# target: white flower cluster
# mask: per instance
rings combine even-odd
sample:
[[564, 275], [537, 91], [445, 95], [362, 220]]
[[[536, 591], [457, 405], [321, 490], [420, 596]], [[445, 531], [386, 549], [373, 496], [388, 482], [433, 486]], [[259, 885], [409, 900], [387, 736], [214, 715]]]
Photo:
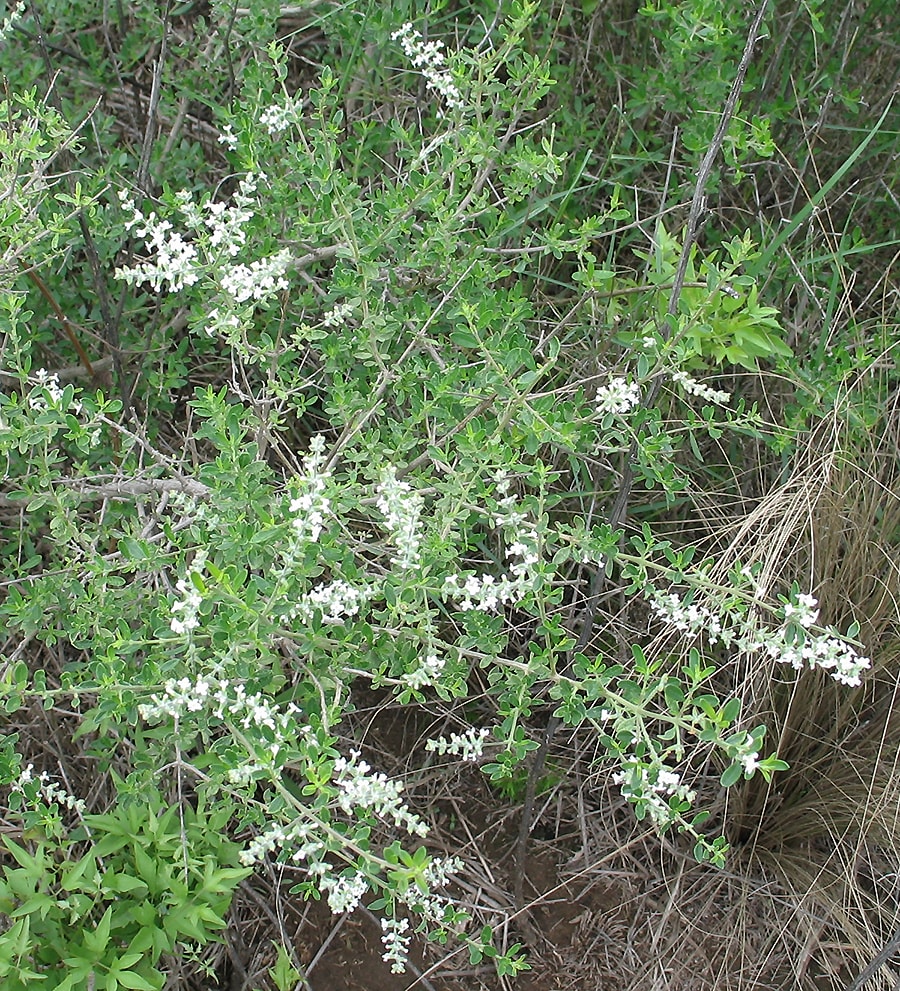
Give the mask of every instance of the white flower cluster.
[[344, 618], [358, 614], [362, 605], [372, 596], [373, 592], [369, 589], [357, 588], [342, 580], [337, 580], [328, 584], [320, 586], [303, 595], [290, 611], [291, 617], [299, 617], [302, 622], [309, 624], [317, 612], [321, 614], [323, 623], [336, 624], [342, 622]]
[[86, 808], [85, 802], [71, 795], [53, 781], [45, 770], [36, 775], [34, 773], [33, 764], [29, 763], [21, 772], [17, 780], [11, 784], [11, 790], [22, 794], [26, 794], [26, 786], [30, 784], [36, 784], [38, 792], [48, 804], [56, 803], [80, 814], [84, 812]]
[[425, 880], [430, 889], [443, 887], [457, 874], [463, 869], [464, 863], [459, 857], [451, 857], [447, 858], [433, 858], [428, 864], [425, 870]]
[[819, 615], [818, 600], [810, 594], [797, 594], [794, 602], [788, 601], [784, 606], [783, 615], [785, 623], [793, 623], [805, 629], [809, 629], [817, 623]]
[[683, 388], [685, 392], [710, 402], [722, 405], [727, 404], [731, 398], [731, 394], [726, 391], [716, 390], [706, 386], [689, 376], [686, 372], [680, 370], [672, 373], [672, 380]]
[[774, 659], [782, 663], [789, 664], [796, 670], [819, 668], [828, 672], [834, 680], [851, 687], [860, 686], [862, 673], [871, 667], [871, 659], [858, 654], [853, 646], [834, 636], [812, 636], [807, 634], [796, 642], [789, 642], [785, 635], [786, 629], [782, 628], [762, 639], [759, 645]]
[[233, 130], [233, 126], [229, 123], [223, 124], [223, 126], [217, 139], [218, 143], [225, 145], [230, 150], [236, 150], [238, 146], [238, 139]]
[[411, 936], [405, 935], [410, 927], [407, 919], [398, 919], [382, 918], [381, 922], [382, 932], [382, 941], [385, 951], [382, 956], [383, 961], [391, 963], [391, 973], [400, 974], [405, 973]]
[[207, 556], [205, 550], [197, 550], [186, 577], [178, 580], [176, 584], [177, 591], [181, 594], [182, 598], [171, 605], [172, 618], [170, 622], [170, 629], [177, 635], [188, 633], [199, 626], [199, 609], [202, 602], [202, 595], [191, 579], [192, 574], [200, 574], [204, 568]]
[[285, 130], [300, 120], [300, 102], [293, 98], [285, 98], [282, 103], [276, 103], [265, 109], [259, 116], [258, 121], [267, 131], [268, 135], [273, 136]]
[[633, 382], [629, 383], [625, 378], [620, 377], [611, 379], [607, 385], [598, 389], [595, 399], [595, 404], [599, 413], [604, 416], [610, 414], [621, 416], [627, 414], [640, 403], [641, 397], [639, 384]]
[[420, 31], [414, 28], [411, 22], [407, 22], [398, 30], [392, 34], [392, 40], [399, 40], [405, 54], [414, 68], [420, 69], [426, 81], [427, 87], [439, 95], [450, 109], [456, 109], [464, 107], [464, 101], [448, 67], [443, 49], [443, 41], [424, 42]]
[[124, 225], [143, 240], [151, 259], [130, 268], [118, 268], [114, 276], [131, 284], [147, 282], [157, 291], [165, 288], [173, 294], [197, 283], [207, 273], [218, 285], [231, 304], [238, 305], [251, 301], [261, 302], [288, 286], [284, 276], [291, 262], [290, 252], [284, 249], [272, 256], [245, 264], [231, 262], [246, 248], [246, 226], [254, 215], [257, 183], [254, 174], [248, 174], [241, 182], [231, 205], [207, 200], [201, 207], [194, 201], [191, 192], [183, 190], [176, 194], [177, 209], [184, 218], [187, 235], [175, 230], [171, 221], [159, 219], [154, 211], [145, 217], [127, 191], [120, 191], [119, 196], [123, 207], [131, 215]]
[[[42, 388], [46, 393], [46, 397], [53, 406], [57, 405], [63, 397], [63, 391], [59, 384], [59, 380], [56, 374], [49, 373], [46, 369], [41, 368], [35, 371], [38, 386]], [[34, 396], [31, 401], [32, 409], [42, 401]], [[47, 409], [46, 405], [42, 408]]]
[[[305, 870], [325, 895], [333, 913], [342, 914], [353, 911], [371, 886], [365, 875], [358, 871], [338, 876], [334, 875], [330, 864], [319, 857], [325, 849], [324, 844], [310, 837], [316, 827], [311, 823], [295, 823], [289, 826], [274, 825], [253, 840], [239, 856], [240, 864], [250, 867], [268, 855], [299, 841], [301, 845], [291, 855], [291, 860], [313, 859]], [[428, 862], [421, 875], [421, 884], [409, 884], [405, 890], [396, 893], [397, 900], [436, 924], [441, 924], [450, 901], [432, 890], [445, 886], [464, 866], [458, 857], [435, 858]], [[403, 973], [408, 960], [408, 950], [411, 937], [406, 935], [410, 928], [407, 920], [383, 919], [382, 924], [383, 959], [391, 964], [392, 973]]]
[[397, 825], [422, 837], [428, 833], [428, 827], [401, 802], [399, 796], [403, 789], [402, 782], [391, 781], [382, 773], [372, 774], [367, 762], [359, 760], [359, 752], [353, 751], [349, 761], [342, 757], [335, 761], [336, 782], [338, 786], [338, 804], [347, 814], [353, 814], [359, 809], [370, 809], [381, 818], [390, 819]]
[[219, 276], [220, 287], [235, 304], [241, 304], [251, 300], [258, 302], [263, 301], [275, 293], [288, 289], [288, 284], [284, 276], [290, 265], [292, 256], [289, 250], [284, 249], [269, 257], [254, 261], [249, 264], [237, 264], [223, 270]]
[[816, 634], [810, 631], [819, 618], [818, 602], [813, 595], [798, 594], [784, 606], [782, 625], [778, 628], [760, 631], [747, 629], [738, 614], [728, 611], [719, 616], [705, 605], [685, 604], [678, 595], [654, 592], [650, 601], [651, 608], [663, 620], [683, 632], [693, 636], [703, 633], [714, 643], [719, 642], [727, 646], [734, 644], [743, 652], [763, 651], [780, 663], [790, 664], [795, 670], [819, 668], [828, 672], [836, 681], [852, 687], [860, 685], [862, 672], [871, 667], [871, 661], [832, 631]]
[[11, 11], [7, 15], [0, 24], [0, 42], [5, 41], [12, 29], [24, 16], [26, 12], [26, 4], [24, 0], [20, 0]]
[[[354, 910], [369, 887], [366, 877], [358, 873], [349, 877], [328, 875], [313, 870], [313, 874], [318, 874], [317, 881], [320, 890], [327, 893], [328, 904], [334, 914], [343, 914]], [[314, 867], [325, 868], [326, 864], [318, 864]]]
[[435, 858], [426, 864], [422, 879], [428, 892], [423, 892], [419, 884], [409, 884], [404, 891], [398, 894], [398, 901], [407, 906], [422, 917], [440, 926], [444, 924], [446, 910], [452, 903], [450, 899], [437, 893], [434, 889], [444, 887], [463, 867], [462, 861], [456, 857]]
[[494, 525], [503, 529], [507, 536], [511, 538], [506, 554], [514, 560], [511, 566], [511, 572], [515, 580], [525, 581], [531, 577], [533, 567], [539, 562], [538, 548], [539, 540], [536, 527], [526, 514], [519, 510], [515, 495], [509, 492], [511, 481], [504, 475], [498, 475], [496, 482], [497, 491], [503, 496], [499, 501], [500, 511], [494, 517]]
[[63, 409], [62, 402], [65, 394], [63, 389], [60, 385], [58, 375], [47, 371], [46, 369], [40, 368], [35, 371], [36, 388], [30, 395], [28, 399], [28, 406], [37, 413], [45, 412], [52, 408], [62, 412], [71, 411], [77, 415], [83, 412], [82, 404], [78, 400], [74, 400]]
[[242, 787], [249, 784], [261, 773], [267, 773], [270, 769], [265, 765], [255, 761], [248, 761], [229, 769], [226, 776], [229, 783], [238, 787]]
[[265, 858], [269, 853], [276, 853], [289, 845], [294, 846], [290, 859], [295, 862], [310, 859], [314, 861], [307, 869], [311, 875], [318, 877], [326, 873], [329, 865], [317, 859], [326, 849], [326, 844], [315, 838], [316, 822], [295, 822], [289, 825], [274, 824], [250, 842], [238, 857], [243, 866], [251, 866]]
[[[256, 180], [253, 174], [248, 174], [241, 181], [230, 206], [224, 202], [206, 201], [203, 210], [194, 202], [191, 192], [183, 189], [175, 194], [176, 201], [189, 229], [195, 232], [208, 229], [209, 247], [223, 252], [229, 257], [236, 257], [246, 244], [246, 226], [254, 215]], [[133, 204], [127, 194], [122, 200], [133, 210]]]
[[463, 761], [476, 761], [482, 756], [485, 743], [490, 734], [490, 730], [484, 727], [479, 729], [471, 728], [462, 734], [452, 733], [449, 738], [443, 737], [426, 740], [425, 750], [429, 752], [435, 752], [442, 756], [447, 754], [460, 756]]
[[620, 785], [623, 797], [643, 808], [657, 827], [665, 826], [672, 822], [673, 817], [667, 798], [673, 796], [685, 802], [692, 803], [696, 796], [695, 792], [682, 783], [679, 774], [664, 765], [648, 766], [638, 763], [630, 763], [621, 771], [614, 775], [613, 782]]
[[419, 567], [421, 539], [419, 533], [419, 523], [423, 502], [422, 497], [413, 491], [409, 484], [396, 478], [394, 470], [389, 468], [383, 473], [382, 480], [377, 488], [378, 497], [377, 506], [384, 518], [386, 528], [391, 534], [397, 550], [394, 561], [397, 566], [404, 570], [413, 570]]
[[354, 307], [352, 303], [338, 303], [325, 313], [322, 319], [322, 326], [328, 328], [334, 328], [342, 326], [346, 321], [354, 312]]
[[144, 242], [153, 259], [128, 269], [115, 269], [115, 277], [134, 285], [145, 281], [150, 283], [153, 289], [159, 291], [165, 284], [169, 291], [175, 293], [198, 282], [200, 277], [198, 253], [195, 245], [185, 240], [182, 234], [174, 230], [171, 222], [159, 219], [155, 211], [144, 217], [127, 191], [123, 190], [118, 194], [123, 208], [131, 213], [131, 217], [125, 221], [125, 229], [136, 228], [135, 232]]
[[504, 604], [517, 602], [521, 599], [523, 590], [520, 584], [507, 578], [496, 579], [493, 575], [471, 575], [462, 580], [460, 575], [447, 576], [442, 587], [442, 594], [454, 601], [455, 607], [462, 611], [469, 611], [473, 610], [490, 612]]
[[705, 633], [713, 643], [721, 642], [728, 646], [733, 640], [732, 624], [734, 617], [729, 616], [724, 624], [720, 617], [705, 606], [691, 602], [686, 604], [677, 593], [666, 594], [654, 591], [649, 603], [652, 610], [658, 617], [681, 632], [694, 636]]
[[[233, 719], [244, 729], [265, 728], [269, 730], [273, 739], [266, 743], [268, 758], [274, 761], [285, 746], [296, 740], [298, 736], [309, 731], [307, 726], [298, 725], [296, 717], [300, 710], [291, 702], [283, 710], [258, 693], [248, 694], [244, 685], [223, 679], [201, 676], [194, 680], [184, 677], [178, 680], [170, 679], [163, 685], [163, 692], [151, 695], [149, 702], [138, 706], [141, 717], [148, 722], [160, 722], [168, 718], [180, 721], [185, 715], [203, 712], [217, 720]], [[254, 770], [261, 766], [254, 763]]]
[[534, 523], [518, 509], [515, 495], [509, 493], [509, 480], [501, 474], [497, 478], [497, 490], [503, 495], [498, 504], [501, 510], [494, 518], [495, 525], [503, 529], [508, 541], [506, 556], [512, 559], [509, 575], [498, 579], [491, 575], [472, 575], [462, 580], [460, 575], [446, 576], [442, 589], [443, 594], [454, 601], [457, 608], [463, 611], [474, 610], [488, 612], [495, 610], [501, 605], [520, 601], [527, 592], [535, 573], [535, 566], [539, 561], [539, 537]]
[[265, 858], [270, 853], [274, 853], [288, 845], [303, 841], [292, 854], [291, 859], [296, 861], [315, 856], [325, 849], [325, 845], [320, 841], [314, 839], [310, 840], [309, 836], [315, 827], [311, 823], [295, 823], [289, 826], [274, 824], [261, 834], [253, 839], [239, 856], [240, 863], [244, 866], [251, 866]]
[[440, 677], [446, 665], [446, 659], [439, 656], [431, 650], [426, 655], [425, 659], [419, 667], [413, 671], [402, 675], [400, 680], [414, 690], [435, 684]]
[[[299, 544], [316, 542], [331, 511], [331, 502], [325, 494], [330, 474], [324, 469], [325, 457], [325, 439], [323, 435], [316, 435], [311, 439], [309, 452], [304, 459], [303, 474], [298, 481], [299, 495], [290, 502], [290, 512], [296, 515], [292, 522], [294, 537]], [[299, 548], [294, 547], [288, 555], [293, 556]]]

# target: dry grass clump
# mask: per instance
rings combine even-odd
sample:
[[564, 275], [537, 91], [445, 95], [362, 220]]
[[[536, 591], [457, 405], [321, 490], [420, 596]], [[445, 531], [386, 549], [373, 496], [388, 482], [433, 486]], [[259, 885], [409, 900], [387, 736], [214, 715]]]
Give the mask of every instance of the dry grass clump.
[[[745, 725], [768, 724], [771, 746], [792, 766], [768, 785], [759, 777], [731, 788], [722, 811], [727, 834], [733, 845], [732, 875], [701, 882], [690, 898], [678, 899], [682, 915], [701, 918], [698, 904], [722, 903], [728, 910], [707, 932], [710, 943], [723, 943], [717, 987], [793, 986], [812, 989], [842, 988], [874, 959], [900, 925], [896, 852], [900, 845], [900, 788], [897, 777], [897, 741], [900, 730], [900, 647], [897, 604], [900, 599], [900, 555], [895, 544], [900, 527], [900, 494], [895, 445], [888, 430], [871, 431], [868, 449], [862, 449], [859, 432], [851, 440], [834, 418], [826, 451], [824, 429], [810, 439], [810, 453], [787, 479], [742, 520], [719, 555], [722, 573], [736, 561], [758, 565], [759, 590], [766, 598], [784, 591], [795, 581], [819, 598], [822, 622], [844, 628], [857, 621], [861, 639], [873, 660], [872, 672], [859, 689], [848, 689], [813, 671], [795, 675], [766, 658], [753, 657], [726, 674], [743, 700]], [[894, 987], [898, 973], [886, 964], [868, 987]], [[773, 968], [784, 974], [782, 984], [766, 985], [762, 976]]]

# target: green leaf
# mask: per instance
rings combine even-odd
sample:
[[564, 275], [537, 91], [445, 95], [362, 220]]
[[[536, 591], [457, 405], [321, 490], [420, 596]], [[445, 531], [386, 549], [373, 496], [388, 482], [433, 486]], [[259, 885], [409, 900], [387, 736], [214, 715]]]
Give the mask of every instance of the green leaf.
[[116, 976], [119, 983], [122, 987], [136, 991], [155, 991], [158, 986], [151, 983], [145, 978], [131, 970], [116, 972]]
[[145, 882], [129, 874], [122, 872], [116, 873], [107, 873], [103, 878], [103, 883], [104, 889], [111, 892], [126, 893], [133, 892], [139, 890], [147, 891], [147, 886]]
[[[61, 886], [66, 891], [73, 891], [77, 889], [91, 891], [96, 890], [96, 864], [93, 852], [86, 855], [74, 864], [71, 869], [62, 875]], [[86, 874], [93, 868], [92, 876], [88, 877], [85, 884]]]
[[467, 348], [476, 348], [480, 345], [478, 339], [469, 331], [458, 329], [450, 333], [450, 341], [457, 346]]
[[268, 974], [279, 991], [293, 991], [301, 980], [303, 975], [293, 966], [289, 953], [282, 944], [272, 942], [276, 948], [277, 956], [275, 965], [269, 969]]
[[734, 698], [724, 705], [721, 712], [721, 717], [724, 724], [731, 725], [738, 717], [740, 713], [742, 703], [740, 698]]
[[723, 787], [728, 788], [735, 784], [742, 776], [742, 766], [738, 763], [733, 763], [730, 767], [725, 770], [721, 776], [720, 783]]
[[106, 948], [109, 942], [110, 931], [113, 911], [112, 906], [108, 907], [100, 921], [93, 932], [85, 932], [83, 936], [85, 948], [89, 950], [99, 958], [103, 956], [103, 952]]

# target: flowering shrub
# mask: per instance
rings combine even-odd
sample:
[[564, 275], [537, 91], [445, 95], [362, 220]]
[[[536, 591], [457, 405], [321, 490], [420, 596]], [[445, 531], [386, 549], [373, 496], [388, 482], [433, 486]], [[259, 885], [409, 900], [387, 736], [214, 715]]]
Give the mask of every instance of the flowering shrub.
[[[156, 201], [131, 186], [104, 200], [108, 285], [143, 319], [167, 329], [157, 367], [125, 402], [34, 368], [19, 291], [4, 288], [17, 383], [0, 397], [0, 450], [16, 476], [7, 504], [29, 510], [1, 614], [11, 632], [74, 651], [55, 678], [9, 661], [3, 687], [9, 713], [33, 699], [67, 712], [85, 734], [119, 748], [111, 812], [53, 785], [8, 743], [5, 759], [11, 806], [44, 835], [34, 855], [6, 844], [32, 882], [54, 842], [92, 877], [72, 917], [100, 934], [60, 987], [160, 988], [162, 955], [215, 936], [235, 884], [266, 858], [286, 865], [293, 890], [344, 914], [363, 903], [381, 914], [385, 961], [402, 973], [414, 927], [442, 941], [451, 933], [505, 976], [525, 967], [515, 945], [502, 954], [446, 891], [464, 864], [428, 853], [426, 815], [343, 734], [359, 682], [390, 691], [401, 704], [465, 700], [483, 671], [493, 714], [488, 724], [429, 741], [422, 751], [475, 763], [500, 782], [538, 746], [527, 729], [529, 713], [543, 704], [568, 727], [595, 726], [612, 778], [641, 819], [690, 835], [697, 856], [722, 865], [727, 852], [689, 780], [710, 762], [724, 785], [784, 768], [776, 755], [763, 756], [765, 727], [744, 725], [739, 699], [718, 698], [709, 681], [728, 656], [763, 651], [794, 670], [820, 669], [847, 685], [859, 685], [869, 664], [848, 636], [819, 625], [816, 599], [794, 587], [780, 604], [759, 601], [748, 573], [716, 588], [691, 547], [674, 548], [649, 526], [627, 538], [613, 507], [628, 496], [622, 465], [667, 504], [689, 484], [689, 459], [678, 457], [682, 440], [757, 430], [761, 414], [736, 403], [709, 370], [719, 360], [755, 368], [759, 359], [788, 357], [777, 321], [740, 270], [756, 249], [746, 238], [733, 241], [725, 263], [694, 254], [690, 294], [664, 319], [659, 305], [679, 244], [660, 228], [659, 276], [633, 326], [622, 327], [612, 310], [602, 353], [588, 347], [590, 316], [548, 323], [531, 302], [529, 257], [563, 257], [589, 296], [609, 289], [591, 248], [625, 219], [620, 204], [564, 231], [519, 206], [550, 193], [564, 166], [538, 105], [552, 85], [549, 68], [522, 43], [538, 5], [528, 2], [480, 40], [453, 50], [409, 24], [373, 26], [372, 44], [397, 71], [369, 81], [389, 94], [399, 113], [373, 153], [365, 116], [345, 121], [346, 87], [326, 64], [308, 92], [286, 93], [286, 53], [274, 44], [248, 74], [238, 99], [213, 108], [226, 176], [209, 191], [165, 186]], [[62, 958], [65, 892], [81, 884], [55, 862], [49, 888], [23, 887], [8, 868], [0, 908], [9, 918], [41, 920], [39, 943], [21, 920], [0, 935], [0, 967], [28, 959], [19, 981], [43, 979]], [[590, 635], [583, 575], [614, 581], [687, 639], [683, 664], [634, 643], [627, 663]], [[139, 850], [146, 835], [167, 851], [183, 845], [187, 868], [154, 882]], [[160, 925], [138, 911], [148, 892], [181, 921]], [[574, 479], [597, 490], [592, 505], [565, 502]], [[184, 434], [172, 438], [173, 394], [181, 397]], [[426, 105], [417, 101], [410, 69], [424, 77]]]

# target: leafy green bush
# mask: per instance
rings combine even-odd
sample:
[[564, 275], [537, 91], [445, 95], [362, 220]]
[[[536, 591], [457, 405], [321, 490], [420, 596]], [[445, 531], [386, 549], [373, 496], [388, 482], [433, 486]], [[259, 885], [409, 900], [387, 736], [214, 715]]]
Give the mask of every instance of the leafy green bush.
[[[0, 886], [0, 909], [10, 920], [0, 944], [0, 971], [5, 987], [17, 990], [49, 981], [61, 991], [91, 987], [114, 991], [119, 987], [147, 991], [163, 987], [166, 975], [157, 968], [162, 956], [195, 943], [204, 944], [223, 928], [233, 889], [250, 869], [222, 866], [235, 860], [238, 846], [223, 835], [230, 811], [220, 808], [212, 817], [189, 806], [164, 805], [160, 796], [147, 791], [143, 803], [122, 804], [111, 813], [83, 815], [82, 827], [65, 840], [35, 842], [31, 851], [4, 835], [3, 842], [19, 867], [5, 868]], [[46, 778], [27, 771], [19, 778], [18, 794], [28, 794], [34, 803], [49, 802], [84, 812], [84, 803], [69, 796]]]
[[[8, 714], [39, 701], [72, 719], [87, 751], [117, 772], [110, 808], [89, 812], [7, 748], [3, 780], [22, 801], [23, 842], [10, 841], [0, 894], [0, 967], [17, 988], [65, 974], [57, 988], [161, 988], [165, 956], [216, 937], [238, 881], [267, 856], [289, 865], [295, 892], [346, 913], [363, 901], [382, 915], [385, 960], [402, 972], [413, 925], [437, 940], [463, 939], [474, 962], [490, 956], [502, 976], [524, 968], [517, 944], [501, 953], [445, 891], [460, 861], [428, 853], [424, 817], [343, 733], [359, 682], [390, 693], [401, 705], [488, 698], [488, 722], [429, 742], [427, 750], [476, 762], [501, 787], [516, 779], [535, 742], [529, 718], [542, 705], [567, 727], [593, 727], [622, 793], [656, 828], [687, 833], [697, 857], [723, 865], [727, 847], [697, 795], [707, 765], [723, 789], [785, 767], [714, 678], [732, 655], [762, 654], [796, 670], [821, 669], [845, 685], [858, 685], [869, 665], [848, 636], [820, 624], [816, 600], [796, 583], [765, 596], [755, 570], [736, 564], [723, 579], [689, 541], [672, 541], [652, 519], [625, 533], [625, 508], [636, 501], [671, 507], [689, 491], [710, 443], [775, 429], [753, 404], [735, 395], [724, 373], [794, 363], [775, 309], [761, 301], [749, 233], [706, 251], [655, 226], [641, 279], [598, 248], [632, 218], [617, 191], [589, 217], [554, 209], [570, 146], [541, 115], [554, 70], [524, 43], [541, 26], [538, 3], [520, 3], [459, 47], [434, 41], [387, 8], [347, 3], [323, 17], [330, 57], [301, 91], [262, 2], [242, 19], [241, 79], [232, 99], [208, 99], [220, 157], [216, 182], [151, 156], [159, 183], [131, 181], [120, 160], [101, 196], [98, 167], [86, 180], [94, 194], [66, 193], [94, 226], [75, 240], [83, 273], [92, 258], [121, 321], [102, 338], [124, 367], [103, 389], [87, 355], [60, 375], [45, 366], [85, 336], [34, 330], [35, 297], [6, 265], [2, 301], [6, 392], [0, 398], [0, 448], [14, 484], [3, 505], [26, 514], [4, 563], [11, 585], [0, 612], [10, 631], [64, 652], [65, 662], [47, 671], [10, 658], [2, 686]], [[10, 102], [12, 148], [34, 183], [4, 177], [25, 218], [6, 216], [15, 258], [42, 263], [72, 229], [57, 211], [49, 246], [31, 209], [48, 214], [42, 156], [68, 137], [59, 117], [26, 96]], [[642, 600], [657, 625], [686, 635], [690, 649], [654, 651], [633, 637], [625, 652], [594, 637], [591, 600], [606, 583]], [[699, 4], [646, 12], [676, 22], [670, 58], [699, 14], [733, 42], [742, 15]], [[562, 319], [538, 305], [549, 281], [540, 264], [566, 269], [584, 292]], [[73, 314], [86, 293], [59, 266], [37, 303]], [[718, 105], [730, 48], [721, 43], [716, 72], [697, 70], [696, 85]], [[733, 163], [769, 144], [763, 124], [730, 146]], [[133, 28], [146, 42], [155, 5], [138, 4]], [[61, 26], [91, 13], [79, 4], [58, 14]], [[682, 251], [691, 256], [684, 287], [675, 284]], [[648, 108], [663, 82], [647, 74]], [[197, 78], [176, 95], [197, 100]], [[236, 57], [221, 23], [216, 41]]]

